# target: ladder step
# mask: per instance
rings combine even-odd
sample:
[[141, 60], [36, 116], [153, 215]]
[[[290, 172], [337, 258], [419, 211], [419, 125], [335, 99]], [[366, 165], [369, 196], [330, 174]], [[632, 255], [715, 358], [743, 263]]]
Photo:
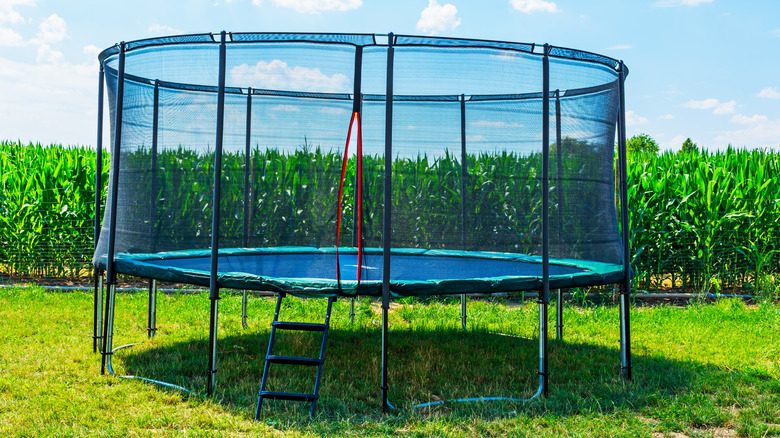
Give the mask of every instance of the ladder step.
[[272, 356], [267, 356], [266, 360], [271, 363], [284, 364], [296, 365], [309, 366], [317, 366], [323, 363], [323, 360], [316, 358], [286, 356], [285, 356], [270, 355]]
[[263, 398], [280, 400], [303, 401], [311, 402], [318, 399], [318, 395], [313, 394], [295, 393], [280, 392], [268, 391], [261, 391], [259, 395]]
[[328, 327], [326, 324], [314, 323], [290, 322], [284, 321], [276, 321], [271, 324], [275, 327], [279, 329], [293, 330], [306, 331], [313, 331], [324, 332]]

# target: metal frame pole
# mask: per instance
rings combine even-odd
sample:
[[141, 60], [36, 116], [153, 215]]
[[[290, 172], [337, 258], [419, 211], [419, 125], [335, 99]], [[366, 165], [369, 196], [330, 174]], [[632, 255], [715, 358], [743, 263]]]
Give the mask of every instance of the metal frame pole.
[[148, 335], [148, 339], [154, 339], [156, 332], [156, 314], [157, 306], [156, 308], [157, 300], [157, 280], [151, 279], [149, 282], [149, 290], [148, 317], [148, 325], [147, 329]]
[[[467, 172], [466, 135], [466, 114], [465, 95], [461, 94], [460, 99], [461, 142], [461, 207], [462, 249], [466, 251], [466, 228], [467, 224], [466, 209], [466, 184]], [[461, 324], [464, 331], [468, 331], [467, 326], [467, 295], [462, 293], [460, 298], [461, 304]]]
[[392, 230], [391, 224], [392, 172], [392, 126], [393, 104], [393, 86], [394, 34], [390, 33], [388, 37], [387, 60], [386, 91], [385, 151], [384, 196], [383, 254], [382, 309], [382, 329], [381, 374], [382, 410], [387, 411], [391, 406], [388, 400], [388, 343], [389, 339], [388, 332], [388, 323], [390, 283], [391, 234]]
[[219, 289], [218, 280], [218, 260], [221, 190], [221, 174], [223, 139], [225, 98], [226, 60], [226, 31], [221, 31], [220, 36], [218, 94], [217, 100], [216, 131], [216, 142], [214, 162], [214, 185], [212, 207], [211, 261], [210, 278], [210, 299], [211, 303], [209, 333], [209, 361], [207, 373], [207, 396], [214, 395], [217, 351]]
[[[157, 203], [158, 197], [157, 176], [159, 117], [159, 80], [155, 80], [153, 102], [153, 123], [151, 157], [150, 205], [149, 232], [149, 237], [151, 241], [150, 248], [151, 252], [156, 252], [157, 232], [158, 226]], [[150, 278], [148, 287], [149, 293], [147, 334], [149, 339], [153, 339], [156, 333], [156, 313], [157, 291], [157, 281]]]
[[103, 336], [103, 346], [101, 368], [101, 374], [105, 374], [107, 368], [109, 374], [115, 374], [112, 365], [113, 324], [114, 320], [116, 285], [116, 276], [114, 259], [115, 253], [118, 202], [118, 193], [122, 128], [126, 47], [123, 41], [119, 46], [119, 52], [115, 118], [114, 143], [111, 158], [111, 196], [109, 230], [106, 269], [106, 275], [108, 290], [108, 296], [106, 301]]
[[249, 88], [247, 92], [246, 113], [245, 148], [244, 179], [244, 183], [243, 198], [244, 202], [242, 244], [244, 248], [249, 247], [249, 230], [250, 222], [249, 211], [250, 199], [249, 195], [250, 187], [251, 149], [251, 128], [252, 100], [252, 88]]
[[631, 381], [632, 371], [630, 345], [630, 312], [629, 299], [631, 292], [630, 247], [627, 183], [627, 165], [625, 103], [625, 90], [624, 86], [625, 76], [625, 67], [622, 60], [619, 65], [618, 76], [619, 101], [618, 122], [618, 144], [620, 183], [620, 196], [622, 227], [624, 278], [621, 284], [620, 305], [620, 335], [621, 357], [621, 368], [623, 377]]
[[549, 74], [549, 54], [550, 46], [545, 43], [543, 62], [543, 76], [542, 141], [543, 145], [542, 180], [542, 288], [539, 301], [539, 372], [541, 392], [545, 397], [549, 391], [548, 348], [548, 308], [550, 288], [549, 279], [549, 176], [549, 117], [550, 107]]
[[[249, 248], [250, 208], [250, 198], [249, 194], [250, 190], [251, 152], [251, 128], [252, 100], [252, 87], [247, 89], [246, 116], [245, 147], [244, 180], [243, 200], [244, 200], [242, 244], [244, 248]], [[242, 290], [242, 312], [241, 317], [242, 327], [247, 328], [247, 315], [248, 295], [247, 290]]]
[[[353, 114], [358, 112], [358, 126], [362, 125], [362, 64], [363, 46], [357, 46], [355, 50], [355, 60], [353, 80]], [[358, 244], [357, 239], [358, 234], [362, 236], [362, 232], [358, 233], [358, 227], [362, 227], [362, 223], [358, 223], [358, 209], [362, 209], [362, 205], [356, 205], [353, 211], [353, 221], [352, 246], [357, 248]], [[350, 304], [349, 319], [350, 323], [354, 322], [355, 312], [355, 296], [350, 298]], [[359, 185], [363, 183], [359, 179], [361, 172], [356, 171], [355, 178], [355, 193], [354, 200], [358, 200], [357, 192]], [[357, 260], [358, 264], [362, 263], [362, 260]]]
[[159, 121], [159, 80], [155, 80], [153, 102], [153, 111], [151, 161], [150, 202], [149, 233], [151, 241], [150, 250], [152, 253], [156, 252], [157, 231], [158, 227], [157, 203], [158, 197], [157, 171], [158, 163], [158, 143]]
[[[560, 90], [555, 90], [556, 129], [557, 183], [558, 204], [557, 208], [558, 216], [558, 240], [559, 246], [563, 241], [563, 214], [564, 196], [562, 183], [563, 179], [563, 161], [562, 144], [561, 121], [561, 113]], [[563, 340], [563, 293], [559, 287], [556, 294], [556, 340]]]
[[[93, 239], [94, 245], [96, 251], [101, 231], [101, 214], [102, 188], [102, 148], [103, 126], [104, 74], [104, 68], [101, 62], [99, 70], [98, 103], [96, 161], [95, 188], [94, 231]], [[93, 270], [94, 289], [93, 298], [94, 298], [93, 309], [93, 352], [97, 352], [99, 348], [102, 348], [102, 315], [101, 310], [103, 298], [102, 271], [95, 266]]]

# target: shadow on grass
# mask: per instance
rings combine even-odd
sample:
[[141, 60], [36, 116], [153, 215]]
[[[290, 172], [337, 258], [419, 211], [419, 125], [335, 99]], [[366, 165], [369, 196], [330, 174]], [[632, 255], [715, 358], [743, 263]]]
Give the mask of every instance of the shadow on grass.
[[[687, 391], [697, 374], [704, 373], [716, 376], [724, 370], [656, 357], [634, 357], [634, 381], [628, 382], [620, 378], [619, 349], [581, 343], [550, 341], [549, 364], [551, 373], [549, 397], [529, 403], [511, 402], [485, 403], [450, 403], [425, 411], [410, 409], [414, 404], [467, 397], [492, 396], [528, 398], [537, 390], [538, 340], [475, 331], [467, 333], [453, 329], [431, 330], [391, 329], [389, 359], [390, 400], [399, 408], [399, 415], [459, 414], [495, 417], [514, 411], [531, 415], [574, 415], [586, 412], [608, 413], [619, 409], [637, 412]], [[380, 374], [381, 331], [376, 327], [330, 329], [317, 413], [326, 418], [375, 417], [381, 415]], [[225, 337], [219, 340], [215, 401], [229, 409], [253, 416], [261, 381], [264, 359], [270, 333], [266, 327], [262, 332]], [[174, 383], [201, 393], [205, 391], [208, 341], [201, 340], [123, 352], [117, 357], [126, 373]], [[273, 364], [267, 390], [312, 392], [316, 368]], [[275, 354], [306, 356], [318, 356], [320, 334], [277, 331]], [[293, 410], [305, 420], [311, 404], [270, 400], [264, 406], [263, 415], [271, 419], [279, 415], [289, 418]]]

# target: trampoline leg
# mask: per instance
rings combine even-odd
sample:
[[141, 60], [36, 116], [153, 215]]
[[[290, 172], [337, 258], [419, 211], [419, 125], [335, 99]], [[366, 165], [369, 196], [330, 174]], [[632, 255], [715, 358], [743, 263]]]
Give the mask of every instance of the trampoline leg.
[[563, 340], [563, 296], [562, 289], [557, 289], [556, 312], [556, 340]]
[[388, 308], [383, 305], [382, 308], [382, 341], [381, 346], [382, 350], [381, 355], [381, 364], [382, 372], [381, 381], [382, 403], [382, 408], [383, 412], [387, 412], [390, 405], [388, 401], [388, 343]]
[[622, 375], [626, 380], [631, 380], [631, 370], [632, 372], [630, 345], [630, 327], [629, 300], [630, 286], [623, 284], [621, 287], [621, 292], [619, 298], [620, 322], [620, 337], [621, 359], [621, 365]]
[[467, 326], [467, 298], [466, 294], [461, 294], [461, 324], [464, 331], [468, 331]]
[[547, 354], [548, 346], [548, 303], [542, 299], [539, 303], [539, 376], [540, 392], [545, 398], [548, 394], [548, 379], [549, 375], [548, 366], [548, 358]]
[[242, 313], [241, 317], [242, 321], [242, 327], [246, 328], [248, 327], [247, 320], [247, 312], [248, 296], [248, 292], [247, 290], [243, 290], [242, 299]]
[[148, 325], [147, 330], [149, 339], [153, 339], [156, 333], [156, 313], [157, 291], [157, 281], [153, 279], [149, 283], [149, 295], [148, 318]]
[[218, 298], [211, 298], [210, 327], [209, 358], [209, 367], [207, 373], [207, 382], [206, 395], [209, 396], [213, 395], [215, 387], [215, 376], [217, 371], [216, 367], [217, 345], [217, 336], [218, 332], [217, 330], [218, 322], [217, 318], [218, 314]]
[[102, 363], [101, 368], [101, 374], [105, 374], [107, 370], [110, 375], [115, 375], [112, 364], [114, 319], [115, 307], [116, 283], [109, 283], [106, 301], [105, 323], [103, 335], [104, 336], [103, 343]]
[[102, 341], [103, 315], [102, 311], [103, 301], [103, 277], [102, 272], [96, 270], [94, 274], [94, 298], [93, 321], [93, 352], [102, 351], [103, 342]]
[[350, 308], [349, 319], [350, 323], [354, 323], [355, 311], [355, 304], [356, 298], [352, 297], [350, 301]]

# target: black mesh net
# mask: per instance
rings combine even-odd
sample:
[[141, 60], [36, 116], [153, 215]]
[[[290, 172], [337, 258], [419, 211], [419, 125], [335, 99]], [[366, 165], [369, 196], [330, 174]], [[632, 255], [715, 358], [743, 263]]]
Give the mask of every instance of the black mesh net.
[[[393, 47], [392, 82], [392, 123], [388, 126], [388, 46], [385, 39], [371, 35], [271, 34], [234, 34], [226, 41], [225, 96], [219, 207], [219, 248], [274, 248], [339, 249], [345, 254], [360, 251], [377, 255], [385, 243], [386, 203], [390, 203], [391, 248], [503, 253], [533, 256], [542, 255], [542, 223], [549, 220], [550, 257], [621, 265], [622, 248], [616, 215], [613, 157], [618, 104], [617, 61], [597, 55], [554, 47], [550, 53], [549, 96], [543, 95], [543, 55], [531, 44], [398, 36]], [[119, 154], [110, 164], [119, 163], [118, 180], [110, 180], [109, 197], [94, 264], [105, 268], [109, 249], [112, 202], [116, 201], [115, 259], [140, 254], [189, 253], [210, 249], [218, 130], [219, 39], [207, 34], [139, 41], [126, 45]], [[106, 74], [112, 120], [116, 120], [120, 50], [114, 47], [101, 55]], [[543, 194], [542, 166], [545, 147], [549, 148], [549, 217], [542, 216]], [[366, 257], [361, 263], [375, 275], [383, 269], [381, 257]], [[543, 111], [545, 98], [549, 101], [549, 145], [543, 143]], [[386, 155], [390, 156], [390, 180], [386, 178]], [[390, 198], [385, 197], [385, 183], [391, 181]], [[112, 145], [118, 131], [112, 124]]]

